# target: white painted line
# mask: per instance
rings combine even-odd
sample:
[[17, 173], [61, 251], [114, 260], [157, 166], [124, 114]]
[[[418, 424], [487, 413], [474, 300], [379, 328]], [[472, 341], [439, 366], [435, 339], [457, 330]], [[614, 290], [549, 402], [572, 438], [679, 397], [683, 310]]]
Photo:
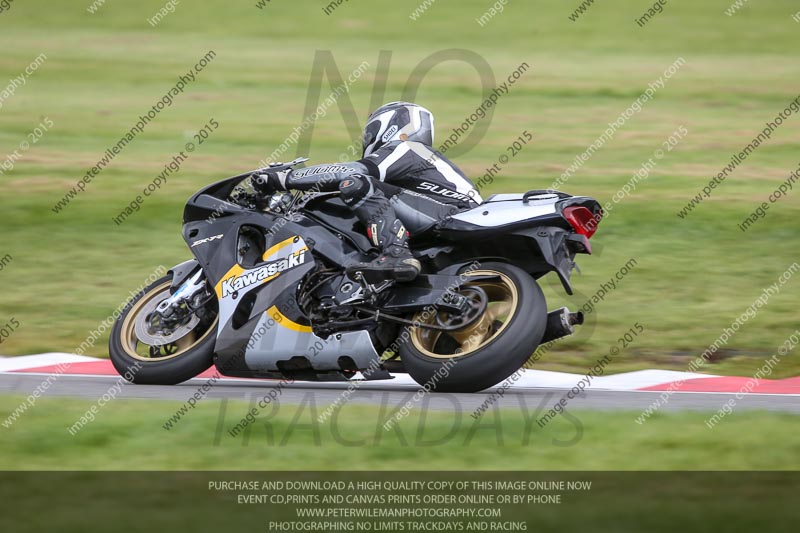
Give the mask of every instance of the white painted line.
[[0, 358], [0, 372], [4, 372], [62, 364], [67, 363], [94, 362], [99, 360], [98, 358], [62, 353], [47, 353], [43, 354]]
[[[653, 393], [659, 393], [662, 391], [641, 391], [641, 389], [690, 380], [721, 377], [716, 375], [654, 369], [592, 377], [584, 390], [599, 391], [637, 391]], [[525, 369], [521, 371], [519, 379], [509, 387], [513, 390], [569, 390], [585, 379], [586, 375], [549, 371]], [[21, 375], [17, 371], [69, 363], [108, 361], [109, 360], [63, 353], [47, 353], [37, 355], [10, 357], [0, 357], [0, 374], [8, 374]], [[365, 390], [417, 390], [421, 387], [407, 374], [393, 374], [394, 379], [388, 380], [360, 381], [358, 387]], [[347, 389], [353, 382], [338, 381], [303, 382], [299, 381], [290, 386], [294, 388], [313, 388], [339, 390]], [[275, 383], [279, 380], [223, 377], [217, 382], [223, 384], [245, 384], [256, 386], [260, 383]], [[107, 378], [118, 381], [119, 377], [115, 375], [75, 374], [65, 373], [59, 375], [64, 377]], [[196, 377], [184, 383], [189, 384], [208, 382], [210, 377]], [[763, 396], [800, 396], [800, 394], [756, 393]], [[48, 372], [24, 372], [28, 375], [50, 376]], [[679, 394], [696, 394], [701, 393], [694, 391], [673, 391]], [[500, 386], [495, 386], [482, 392], [487, 393], [497, 390]], [[703, 394], [731, 394], [724, 392], [703, 392]]]
[[[349, 386], [350, 382], [298, 382], [284, 386], [288, 388], [301, 388], [344, 390]], [[279, 381], [264, 379], [227, 378], [217, 382], [223, 386], [231, 384], [243, 384], [256, 386], [260, 383], [270, 384]], [[375, 380], [362, 384], [358, 390], [383, 390], [395, 388], [391, 386], [396, 380]], [[677, 390], [670, 393], [677, 395], [708, 395], [731, 396], [737, 392], [701, 391], [683, 391]], [[73, 377], [103, 379], [110, 381], [117, 381], [120, 376], [87, 374], [64, 374], [58, 377], [68, 379]], [[659, 395], [664, 391], [655, 391], [631, 389], [617, 389], [595, 388], [591, 392], [624, 392]], [[535, 387], [520, 387], [519, 390], [568, 391], [573, 387], [561, 387], [541, 384]], [[36, 372], [12, 372], [0, 371], [0, 375], [19, 377], [28, 376], [37, 376], [46, 377], [53, 374]], [[760, 396], [777, 397], [800, 397], [800, 393], [747, 393], [747, 398]], [[174, 387], [178, 387], [206, 382], [209, 378], [193, 378]], [[496, 386], [474, 394], [489, 394], [498, 388]], [[412, 380], [411, 389], [401, 389], [404, 390], [415, 390], [420, 387]], [[396, 377], [403, 377], [403, 374], [395, 374]], [[406, 383], [400, 386], [407, 387]], [[153, 385], [160, 388], [162, 385]]]

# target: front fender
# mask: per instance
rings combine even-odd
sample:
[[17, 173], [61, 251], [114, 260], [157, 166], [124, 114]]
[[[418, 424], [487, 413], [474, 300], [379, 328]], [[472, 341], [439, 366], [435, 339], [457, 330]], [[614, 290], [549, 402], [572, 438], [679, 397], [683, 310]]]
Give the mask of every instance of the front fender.
[[175, 292], [200, 266], [199, 262], [195, 259], [190, 259], [172, 267], [169, 269], [168, 274], [172, 274], [171, 294]]

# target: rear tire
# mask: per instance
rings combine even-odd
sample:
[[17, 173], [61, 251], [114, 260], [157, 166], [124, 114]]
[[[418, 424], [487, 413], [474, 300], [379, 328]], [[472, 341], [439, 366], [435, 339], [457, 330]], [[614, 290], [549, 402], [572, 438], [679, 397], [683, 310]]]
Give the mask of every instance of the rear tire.
[[[412, 378], [420, 384], [438, 392], [476, 392], [498, 384], [522, 367], [534, 352], [543, 337], [547, 321], [546, 301], [540, 287], [530, 275], [518, 267], [503, 263], [486, 263], [468, 276], [495, 275], [494, 281], [475, 281], [488, 294], [490, 303], [481, 319], [475, 323], [452, 334], [435, 332], [421, 328], [408, 328], [408, 341], [403, 343], [400, 350], [401, 359]], [[435, 317], [425, 321], [420, 313], [414, 319], [433, 324]]]
[[169, 293], [172, 277], [169, 275], [158, 280], [143, 290], [132, 299], [112, 327], [109, 342], [109, 350], [111, 361], [119, 373], [131, 382], [138, 384], [169, 385], [180, 383], [196, 376], [212, 366], [217, 318], [209, 325], [198, 324], [196, 328], [175, 343], [175, 352], [161, 357], [147, 357], [137, 352], [144, 346], [138, 339], [135, 332], [135, 323], [141, 313], [147, 311], [147, 306], [164, 299]]

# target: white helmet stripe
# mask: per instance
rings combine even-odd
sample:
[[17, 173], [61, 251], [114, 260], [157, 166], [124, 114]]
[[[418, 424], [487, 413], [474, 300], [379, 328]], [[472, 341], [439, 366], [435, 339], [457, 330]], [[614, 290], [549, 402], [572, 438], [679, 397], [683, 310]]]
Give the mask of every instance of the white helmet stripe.
[[373, 152], [378, 143], [383, 144], [381, 138], [385, 133], [394, 112], [390, 111], [373, 118], [368, 124], [378, 120], [380, 123], [380, 127], [373, 142], [364, 149], [364, 156], [366, 156]]

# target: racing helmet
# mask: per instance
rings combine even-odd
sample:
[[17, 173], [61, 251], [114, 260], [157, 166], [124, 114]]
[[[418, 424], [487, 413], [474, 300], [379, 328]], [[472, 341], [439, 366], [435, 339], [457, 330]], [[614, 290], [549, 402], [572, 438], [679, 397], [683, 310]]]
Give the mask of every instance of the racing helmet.
[[419, 142], [432, 147], [434, 140], [434, 118], [432, 113], [424, 107], [412, 103], [399, 101], [385, 104], [370, 114], [366, 123], [363, 139], [363, 156], [366, 157], [387, 143], [398, 140]]

